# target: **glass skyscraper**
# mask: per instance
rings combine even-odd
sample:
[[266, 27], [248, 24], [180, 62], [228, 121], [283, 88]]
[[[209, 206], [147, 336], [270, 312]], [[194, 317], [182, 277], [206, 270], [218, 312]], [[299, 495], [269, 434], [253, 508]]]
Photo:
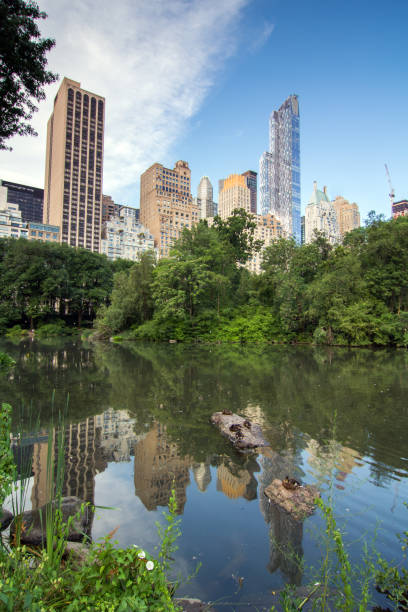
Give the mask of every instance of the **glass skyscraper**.
[[271, 213], [281, 221], [282, 227], [288, 237], [294, 237], [297, 242], [301, 242], [300, 188], [300, 155], [299, 110], [298, 97], [291, 94], [278, 110], [271, 113], [269, 124], [269, 152], [265, 152], [260, 158], [260, 186], [261, 208], [263, 214]]

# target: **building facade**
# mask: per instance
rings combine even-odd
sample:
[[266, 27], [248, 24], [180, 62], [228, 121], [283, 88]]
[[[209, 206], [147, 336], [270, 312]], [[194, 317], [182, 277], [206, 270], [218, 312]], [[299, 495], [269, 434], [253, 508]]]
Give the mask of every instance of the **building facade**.
[[315, 238], [315, 231], [320, 232], [325, 235], [330, 244], [336, 244], [340, 242], [340, 235], [336, 211], [327, 194], [327, 189], [325, 186], [322, 191], [317, 188], [317, 182], [314, 180], [314, 189], [310, 201], [306, 207], [305, 214], [305, 242], [310, 244]]
[[271, 113], [269, 124], [269, 151], [263, 154], [260, 161], [260, 178], [261, 208], [264, 214], [269, 212], [279, 219], [286, 234], [293, 237], [300, 244], [301, 238], [300, 192], [300, 138], [298, 97], [291, 94], [278, 110]]
[[21, 213], [17, 204], [9, 203], [7, 202], [6, 197], [5, 188], [0, 187], [0, 238], [28, 238], [28, 233], [27, 224], [23, 222]]
[[107, 195], [102, 195], [102, 214], [101, 219], [102, 225], [112, 217], [120, 215], [119, 214], [120, 205], [114, 202], [111, 196]]
[[336, 196], [332, 203], [336, 212], [339, 231], [341, 241], [343, 241], [344, 237], [348, 232], [360, 227], [360, 215], [357, 203], [351, 203], [341, 196]]
[[28, 239], [33, 240], [44, 242], [60, 242], [60, 228], [57, 226], [48, 225], [41, 223], [30, 222], [27, 224], [28, 230]]
[[107, 255], [108, 258], [114, 260], [121, 258], [133, 261], [138, 261], [141, 254], [149, 250], [155, 251], [154, 243], [154, 239], [149, 230], [139, 223], [134, 215], [126, 216], [113, 216], [104, 224], [100, 252]]
[[119, 205], [119, 216], [122, 217], [130, 217], [137, 221], [136, 222], [140, 223], [140, 209], [138, 208], [133, 207], [125, 205]]
[[252, 214], [257, 214], [257, 172], [249, 170], [241, 174], [245, 177], [247, 185], [250, 191], [250, 209]]
[[245, 176], [238, 174], [232, 174], [226, 179], [222, 179], [222, 189], [219, 194], [218, 214], [222, 219], [226, 219], [232, 215], [233, 210], [241, 208], [250, 214], [251, 210], [251, 194]]
[[200, 181], [197, 192], [197, 197], [196, 202], [200, 209], [200, 215], [202, 219], [210, 217], [214, 217], [217, 213], [217, 205], [214, 201], [213, 194], [213, 187], [208, 176], [203, 176]]
[[273, 166], [273, 155], [269, 152], [264, 152], [259, 161], [260, 187], [260, 204], [261, 214], [268, 214], [271, 208], [272, 188]]
[[7, 202], [17, 204], [22, 216], [22, 220], [24, 223], [33, 222], [42, 223], [43, 217], [43, 208], [44, 190], [34, 187], [11, 182], [10, 181], [0, 180], [0, 185], [7, 188]]
[[54, 109], [47, 126], [47, 140], [43, 223], [61, 226], [60, 240], [73, 246], [83, 247], [99, 253], [101, 232], [103, 158], [105, 102], [104, 98], [81, 88], [79, 82], [64, 78], [54, 101]]
[[184, 228], [190, 228], [199, 221], [200, 211], [197, 205], [193, 203], [191, 192], [191, 172], [187, 162], [181, 160], [176, 162], [174, 169], [169, 169], [158, 163], [154, 164], [142, 174], [140, 185], [140, 221], [152, 233], [158, 252], [158, 258], [168, 256], [172, 245], [181, 235]]
[[282, 226], [279, 220], [271, 214], [266, 215], [257, 215], [253, 217], [257, 224], [254, 233], [254, 239], [263, 241], [263, 245], [260, 251], [252, 254], [251, 259], [244, 265], [247, 269], [256, 274], [261, 274], [261, 265], [265, 248], [271, 245], [272, 243], [280, 238], [285, 236]]
[[392, 203], [392, 218], [396, 218], [400, 216], [408, 216], [408, 200], [403, 200]]

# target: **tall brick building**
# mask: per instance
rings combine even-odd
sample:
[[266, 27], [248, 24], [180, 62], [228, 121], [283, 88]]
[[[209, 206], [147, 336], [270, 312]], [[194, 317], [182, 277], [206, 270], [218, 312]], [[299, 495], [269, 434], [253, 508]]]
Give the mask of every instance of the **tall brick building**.
[[159, 257], [168, 256], [171, 246], [180, 236], [185, 227], [190, 228], [200, 220], [200, 210], [198, 205], [193, 203], [191, 192], [191, 172], [186, 161], [177, 161], [173, 170], [166, 167], [156, 162], [142, 174], [140, 185], [140, 222], [149, 229], [154, 238]]
[[43, 222], [61, 227], [60, 240], [73, 246], [80, 246], [98, 253], [100, 244], [102, 193], [105, 101], [103, 97], [82, 89], [79, 82], [64, 78], [54, 101], [54, 109], [47, 126], [47, 140]]

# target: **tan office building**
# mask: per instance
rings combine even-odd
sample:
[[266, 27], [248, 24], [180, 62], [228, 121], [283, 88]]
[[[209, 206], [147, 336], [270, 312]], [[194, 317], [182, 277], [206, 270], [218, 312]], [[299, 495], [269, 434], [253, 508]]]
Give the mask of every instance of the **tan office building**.
[[64, 78], [54, 101], [54, 109], [47, 126], [47, 140], [43, 222], [61, 227], [60, 241], [75, 246], [98, 252], [100, 244], [101, 224], [102, 189], [104, 135], [104, 120], [105, 102], [104, 98], [81, 88], [79, 82]]
[[155, 163], [141, 175], [140, 192], [140, 222], [149, 229], [154, 238], [159, 258], [168, 256], [172, 245], [180, 236], [185, 227], [190, 228], [200, 220], [200, 210], [197, 204], [193, 203], [191, 192], [191, 172], [186, 161], [177, 161], [173, 169], [166, 168], [159, 163]]
[[251, 213], [251, 192], [245, 176], [236, 174], [232, 174], [226, 179], [222, 181], [222, 188], [219, 193], [219, 201], [218, 214], [222, 219], [226, 219], [231, 216], [234, 209], [243, 208], [246, 212]]
[[351, 203], [342, 196], [336, 196], [335, 200], [331, 202], [336, 212], [339, 231], [341, 241], [343, 240], [346, 233], [356, 228], [360, 227], [360, 215], [357, 203]]

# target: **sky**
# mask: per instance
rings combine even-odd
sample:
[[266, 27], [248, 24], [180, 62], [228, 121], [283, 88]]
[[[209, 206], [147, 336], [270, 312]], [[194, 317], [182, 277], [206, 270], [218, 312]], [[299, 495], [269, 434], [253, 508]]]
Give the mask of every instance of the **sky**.
[[[180, 159], [188, 161], [192, 174], [192, 191], [195, 196], [201, 175], [209, 176], [218, 200], [218, 179], [251, 169], [259, 172], [259, 158], [268, 147], [268, 117], [292, 92], [299, 96], [300, 120], [302, 211], [309, 200], [316, 180], [320, 189], [325, 185], [331, 200], [338, 194], [359, 205], [362, 219], [372, 210], [390, 217], [389, 189], [384, 164], [388, 165], [397, 200], [408, 197], [408, 56], [406, 45], [406, 25], [408, 21], [408, 0], [184, 0], [116, 0], [39, 0], [40, 7], [49, 17], [40, 23], [42, 35], [54, 37], [57, 43], [49, 55], [48, 69], [80, 82], [83, 88], [106, 97], [106, 117], [103, 192], [123, 204], [139, 206], [139, 175], [156, 161], [170, 168]], [[15, 137], [9, 141], [13, 152], [0, 151], [0, 178], [39, 187], [44, 185], [46, 126], [59, 83], [46, 87], [46, 96], [32, 122], [39, 137]]]

